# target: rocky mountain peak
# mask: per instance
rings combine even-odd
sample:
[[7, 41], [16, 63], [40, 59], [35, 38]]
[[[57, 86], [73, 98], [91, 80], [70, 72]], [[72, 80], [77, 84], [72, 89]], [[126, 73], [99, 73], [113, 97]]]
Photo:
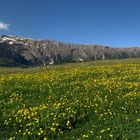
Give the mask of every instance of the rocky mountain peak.
[[48, 65], [64, 63], [69, 62], [81, 62], [94, 60], [103, 59], [116, 59], [140, 57], [140, 48], [135, 48], [123, 49], [112, 48], [108, 46], [96, 45], [91, 45], [73, 44], [65, 43], [57, 41], [51, 40], [35, 40], [33, 39], [10, 35], [2, 35], [0, 38], [0, 58], [7, 58], [23, 65], [37, 66], [42, 65]]

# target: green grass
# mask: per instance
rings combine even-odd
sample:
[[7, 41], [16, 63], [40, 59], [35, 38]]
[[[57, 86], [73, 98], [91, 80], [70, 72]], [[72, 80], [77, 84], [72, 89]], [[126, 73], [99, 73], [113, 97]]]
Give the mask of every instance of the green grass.
[[1, 69], [3, 67], [19, 67], [21, 65], [19, 64], [18, 64], [15, 62], [6, 58], [0, 58], [0, 65]]
[[127, 60], [112, 60], [98, 61], [83, 63], [60, 65], [48, 67], [27, 68], [14, 68], [10, 69], [8, 68], [0, 69], [0, 139], [5, 140], [9, 139], [24, 140], [41, 140], [45, 139], [52, 140], [96, 140], [100, 139], [107, 140], [140, 140], [140, 86], [140, 59], [129, 59]]

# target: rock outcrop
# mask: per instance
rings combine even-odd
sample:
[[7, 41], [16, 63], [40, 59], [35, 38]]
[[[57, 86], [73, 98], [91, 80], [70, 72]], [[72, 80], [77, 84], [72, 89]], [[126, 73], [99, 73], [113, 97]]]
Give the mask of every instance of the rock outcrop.
[[0, 37], [0, 58], [7, 58], [20, 64], [24, 65], [33, 66], [48, 65], [64, 63], [69, 62], [79, 62], [95, 60], [102, 59], [114, 59], [133, 58], [140, 57], [140, 49], [139, 47], [131, 48], [112, 48], [108, 46], [97, 45], [93, 45], [73, 44], [65, 43], [57, 41], [43, 40], [35, 40], [21, 37], [6, 35], [4, 35]]

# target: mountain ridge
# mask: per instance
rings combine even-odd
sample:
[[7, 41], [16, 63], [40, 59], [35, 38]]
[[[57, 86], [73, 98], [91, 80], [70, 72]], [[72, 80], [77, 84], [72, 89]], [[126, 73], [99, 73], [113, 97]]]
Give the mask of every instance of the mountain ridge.
[[70, 62], [79, 62], [96, 60], [111, 59], [135, 58], [136, 58], [140, 57], [140, 49], [139, 47], [125, 48], [115, 48], [108, 46], [91, 44], [81, 44], [65, 43], [60, 41], [50, 40], [37, 40], [29, 38], [20, 37], [20, 36], [7, 35], [4, 35], [0, 36], [0, 58], [5, 58], [11, 60], [15, 62], [23, 65], [34, 66], [48, 65], [65, 63]]

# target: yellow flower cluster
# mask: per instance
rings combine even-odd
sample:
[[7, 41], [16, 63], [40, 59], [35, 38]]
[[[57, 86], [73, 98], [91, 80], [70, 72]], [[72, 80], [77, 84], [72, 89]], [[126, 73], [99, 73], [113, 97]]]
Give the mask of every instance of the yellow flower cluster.
[[140, 64], [139, 60], [126, 60], [122, 61], [102, 61], [67, 65], [50, 67], [36, 68], [31, 68], [12, 73], [0, 74], [0, 139], [7, 139], [11, 140], [18, 139], [36, 139], [34, 140], [42, 139], [46, 140], [65, 139], [81, 140], [100, 139], [138, 139], [140, 135], [140, 115]]

